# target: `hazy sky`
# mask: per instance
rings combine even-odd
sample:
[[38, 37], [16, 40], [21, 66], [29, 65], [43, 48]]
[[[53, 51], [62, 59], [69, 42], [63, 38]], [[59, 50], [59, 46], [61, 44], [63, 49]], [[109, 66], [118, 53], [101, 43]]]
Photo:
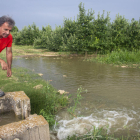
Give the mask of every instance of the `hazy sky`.
[[130, 21], [133, 17], [135, 20], [139, 20], [140, 14], [140, 0], [0, 0], [0, 16], [7, 15], [11, 16], [15, 21], [16, 22], [16, 26], [21, 30], [24, 26], [27, 26], [33, 24], [33, 21], [41, 30], [42, 26], [45, 26], [49, 25], [54, 29], [56, 24], [58, 26], [63, 24], [64, 17], [74, 19], [74, 17], [77, 18], [77, 14], [79, 14], [79, 12], [78, 5], [79, 5], [81, 1], [84, 5], [86, 10], [90, 9], [94, 10], [95, 14], [94, 14], [96, 19], [98, 12], [103, 13], [103, 10], [105, 10], [105, 17], [107, 12], [110, 12], [110, 17], [112, 22], [113, 21], [118, 13], [123, 16]]

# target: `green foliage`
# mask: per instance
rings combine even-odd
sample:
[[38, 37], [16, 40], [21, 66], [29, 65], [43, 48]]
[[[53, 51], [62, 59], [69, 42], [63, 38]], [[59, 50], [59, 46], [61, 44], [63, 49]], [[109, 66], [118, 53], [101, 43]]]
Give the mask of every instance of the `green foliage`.
[[[66, 107], [68, 104], [68, 100], [65, 96], [64, 98], [64, 95], [59, 95], [61, 94], [55, 91], [51, 89], [53, 88], [49, 86], [51, 85], [48, 85], [44, 87], [43, 92], [45, 95], [45, 97], [43, 98], [47, 99], [43, 101], [45, 102], [42, 104], [44, 104], [40, 112], [40, 114], [44, 116], [44, 118], [48, 121], [50, 125], [54, 125], [55, 123], [55, 119], [54, 119], [56, 111], [57, 112], [64, 107]], [[41, 99], [41, 105], [42, 103], [43, 99], [42, 101]], [[49, 93], [51, 94], [48, 94]]]
[[140, 140], [140, 138], [139, 134], [137, 135], [129, 135], [129, 131], [127, 135], [129, 136], [123, 136], [123, 135], [119, 138], [113, 135], [108, 134], [107, 132], [107, 128], [101, 127], [102, 128], [97, 128], [94, 126], [93, 125], [93, 129], [92, 131], [88, 131], [87, 129], [87, 133], [82, 135], [74, 135], [70, 137], [69, 135], [66, 140]]
[[95, 61], [97, 60], [98, 62], [112, 64], [129, 64], [129, 65], [133, 64], [137, 64], [137, 67], [140, 63], [140, 56], [139, 58], [140, 54], [140, 51], [131, 51], [133, 52], [125, 50], [124, 51], [120, 50], [116, 51], [112, 51], [112, 52], [107, 54], [103, 56], [98, 55], [96, 58], [92, 58], [88, 60], [91, 61]]
[[88, 10], [88, 12], [86, 15], [86, 10], [84, 9], [84, 5], [81, 4], [83, 3], [80, 3], [79, 8], [79, 14], [76, 21], [74, 19], [73, 21], [69, 19], [65, 19], [64, 22], [64, 35], [63, 44], [65, 49], [66, 47], [68, 51], [78, 51], [76, 52], [83, 51], [89, 51], [89, 47], [90, 47], [89, 43], [88, 43], [91, 38], [91, 36], [93, 32], [91, 21], [94, 19], [94, 13], [91, 9], [91, 11]]
[[48, 39], [51, 35], [52, 34], [52, 30], [51, 26], [47, 25], [49, 26], [43, 27], [42, 28], [41, 32], [40, 30], [40, 34], [34, 41], [34, 47], [44, 48], [48, 48], [49, 44]]
[[18, 30], [17, 26], [14, 26], [12, 29], [11, 33], [13, 38], [13, 43], [15, 40], [16, 35], [17, 36], [19, 30]]
[[76, 95], [76, 97], [74, 97], [74, 104], [73, 102], [74, 105], [68, 108], [67, 111], [72, 115], [75, 117], [76, 115], [75, 116], [75, 111], [77, 107], [78, 104], [80, 104], [80, 100], [82, 99], [81, 92], [85, 90], [81, 87], [79, 88], [78, 89]]
[[17, 36], [18, 32], [11, 32], [11, 34], [13, 38], [13, 42], [15, 42], [15, 37]]
[[39, 35], [40, 31], [39, 33], [39, 28], [35, 26], [37, 25], [33, 24], [30, 26], [30, 24], [27, 28], [26, 25], [22, 30], [18, 32], [16, 36], [14, 38], [14, 43], [17, 45], [33, 45], [34, 41], [40, 34]]
[[100, 12], [97, 16], [97, 18], [94, 17], [94, 11], [90, 10], [86, 11], [84, 7], [84, 4], [80, 3], [78, 7], [79, 7], [79, 13], [76, 20], [75, 18], [74, 20], [70, 19], [64, 18], [64, 22], [62, 28], [61, 26], [57, 26], [53, 31], [50, 26], [42, 27], [42, 31], [38, 29], [35, 24], [31, 25], [32, 26], [24, 27], [21, 31], [14, 33], [13, 33], [15, 45], [34, 45], [34, 47], [39, 48], [43, 48], [47, 49], [51, 51], [60, 51], [81, 52], [94, 52], [98, 53], [103, 54], [116, 50], [120, 50], [118, 49], [124, 50], [126, 49], [130, 51], [136, 50], [140, 49], [140, 21], [135, 21], [133, 18], [130, 23], [127, 19], [126, 19], [118, 14], [115, 19], [111, 24], [109, 14], [107, 11], [107, 15], [105, 18], [105, 10], [100, 16]]
[[38, 47], [45, 48], [51, 51], [59, 51], [60, 49], [61, 44], [62, 46], [62, 38], [63, 32], [63, 28], [59, 27], [61, 26], [57, 27], [56, 25], [56, 28], [53, 32], [50, 26], [47, 26], [45, 29], [43, 26], [41, 33], [40, 31], [40, 35], [36, 40], [35, 38], [34, 45], [36, 47]]
[[77, 24], [74, 19], [73, 21], [70, 19], [66, 19], [65, 17], [64, 21], [64, 25], [63, 30], [64, 33], [62, 37], [62, 46], [60, 46], [61, 50], [64, 51], [77, 51], [77, 44], [78, 46], [77, 41], [78, 39], [75, 34], [76, 34]]
[[83, 7], [81, 2], [79, 5], [79, 14], [77, 18], [77, 28], [76, 33], [78, 45], [78, 47], [77, 51], [89, 51], [90, 47], [89, 43], [88, 43], [91, 38], [91, 37], [93, 33], [92, 22], [94, 19], [94, 12], [91, 10], [90, 12], [89, 9], [87, 14], [86, 15], [86, 11], [83, 4]]
[[62, 46], [62, 38], [63, 32], [63, 28], [60, 27], [62, 26], [57, 27], [57, 25], [54, 31], [53, 31], [51, 35], [46, 39], [48, 40], [46, 40], [48, 45], [47, 46], [46, 48], [49, 50], [54, 51], [59, 51], [60, 49], [61, 44]]
[[18, 32], [19, 31], [17, 27], [18, 26], [15, 26], [13, 27], [11, 32]]
[[107, 136], [107, 132], [103, 127], [101, 128], [97, 128], [94, 126], [93, 125], [93, 130], [90, 132], [89, 133], [87, 129], [87, 133], [83, 135], [78, 136], [80, 135], [76, 136], [78, 135], [73, 135], [72, 137], [68, 137], [67, 140], [117, 140], [117, 139], [112, 137], [108, 135]]

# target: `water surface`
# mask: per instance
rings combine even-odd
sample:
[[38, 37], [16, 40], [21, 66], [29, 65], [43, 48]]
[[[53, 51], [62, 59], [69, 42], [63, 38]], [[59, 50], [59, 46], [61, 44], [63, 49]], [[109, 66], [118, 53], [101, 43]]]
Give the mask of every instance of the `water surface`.
[[0, 114], [0, 126], [5, 125], [10, 123], [17, 122], [21, 120], [23, 120], [17, 117], [16, 116], [14, 112], [15, 111], [10, 111], [5, 113]]
[[117, 67], [106, 64], [101, 64], [92, 62], [82, 61], [85, 59], [82, 57], [30, 57], [26, 58], [14, 59], [13, 66], [18, 66], [30, 69], [37, 73], [41, 73], [43, 74], [42, 78], [50, 82], [56, 89], [60, 90], [64, 90], [68, 92], [73, 95], [81, 85], [85, 89], [87, 89], [87, 93], [85, 92], [82, 93], [83, 98], [81, 102], [81, 106], [78, 106], [76, 113], [77, 116], [82, 116], [72, 119], [66, 110], [59, 112], [56, 117], [60, 124], [55, 128], [58, 132], [58, 138], [63, 139], [69, 135], [76, 133], [84, 133], [86, 128], [90, 130], [93, 128], [92, 126], [100, 127], [105, 126], [108, 128], [108, 132], [116, 132], [120, 133], [124, 131], [124, 129], [130, 128], [133, 134], [140, 131], [140, 103], [139, 99], [140, 95], [140, 69], [132, 68], [125, 68]]

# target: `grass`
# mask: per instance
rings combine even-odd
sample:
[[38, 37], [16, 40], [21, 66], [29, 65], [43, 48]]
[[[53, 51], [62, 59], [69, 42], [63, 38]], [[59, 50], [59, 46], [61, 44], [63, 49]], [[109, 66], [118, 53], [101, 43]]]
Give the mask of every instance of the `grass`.
[[132, 51], [132, 52], [125, 50], [126, 51], [119, 50], [121, 51], [114, 51], [105, 55], [101, 56], [101, 55], [96, 56], [98, 57], [93, 57], [89, 59], [86, 60], [90, 61], [94, 61], [102, 63], [104, 63], [116, 65], [127, 65], [129, 67], [140, 67], [140, 51]]
[[[54, 120], [55, 114], [56, 112], [65, 107], [68, 105], [68, 99], [58, 93], [55, 88], [50, 85], [49, 82], [42, 80], [40, 76], [36, 74], [29, 70], [21, 68], [13, 68], [12, 71], [13, 73], [11, 77], [10, 78], [6, 77], [6, 71], [4, 71], [0, 69], [0, 88], [5, 92], [24, 91], [29, 98], [30, 98], [31, 106], [31, 113], [34, 114], [34, 113], [43, 115], [49, 123], [50, 127], [51, 126], [55, 123], [55, 118]], [[37, 90], [37, 85], [39, 85], [38, 88]]]
[[97, 128], [94, 126], [93, 125], [93, 130], [90, 132], [87, 131], [87, 133], [83, 135], [74, 135], [70, 137], [68, 136], [66, 140], [140, 140], [140, 138], [139, 134], [137, 135], [131, 136], [128, 134], [127, 136], [123, 136], [119, 137], [120, 138], [113, 136], [115, 135], [109, 135], [107, 132], [106, 128]]
[[[13, 58], [17, 57], [18, 56], [34, 55], [47, 56], [59, 56], [64, 55], [66, 56], [70, 54], [69, 52], [51, 52], [46, 49], [39, 48], [37, 49], [30, 45], [26, 46], [28, 45], [19, 45], [19, 46], [14, 44], [13, 42], [12, 46]], [[0, 58], [4, 58], [2, 59], [6, 60], [5, 57], [5, 50], [3, 50], [0, 54]]]
[[69, 53], [67, 52], [51, 52], [44, 48], [37, 48], [37, 49], [30, 45], [29, 46], [25, 45], [20, 45], [20, 46], [13, 44], [12, 48], [13, 52], [13, 56], [15, 57], [21, 55], [19, 56], [26, 55], [34, 55], [47, 56], [45, 55], [49, 56], [56, 55], [56, 56], [65, 55], [69, 55]]

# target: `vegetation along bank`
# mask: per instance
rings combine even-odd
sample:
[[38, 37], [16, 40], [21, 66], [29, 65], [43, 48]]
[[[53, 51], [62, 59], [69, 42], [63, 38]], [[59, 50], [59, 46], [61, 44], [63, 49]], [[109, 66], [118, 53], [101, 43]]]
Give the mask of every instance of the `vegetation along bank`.
[[33, 47], [38, 48], [42, 48], [46, 49], [50, 51], [60, 52], [69, 51], [73, 53], [73, 52], [80, 53], [80, 52], [85, 53], [85, 52], [90, 53], [106, 54], [111, 52], [120, 50], [135, 51], [139, 50], [140, 46], [140, 21], [136, 21], [135, 19], [132, 19], [130, 23], [125, 17], [118, 14], [113, 22], [111, 22], [111, 20], [109, 16], [109, 12], [108, 11], [106, 18], [104, 10], [102, 15], [98, 14], [97, 18], [95, 18], [93, 9], [86, 11], [84, 7], [84, 4], [80, 3], [79, 6], [79, 13], [76, 20], [75, 18], [74, 20], [70, 19], [64, 18], [64, 22], [62, 26], [58, 26], [54, 29], [51, 28], [51, 26], [42, 27], [40, 31], [38, 27], [36, 27], [35, 23], [32, 24], [27, 27], [25, 26], [20, 32], [16, 26], [13, 30], [12, 34], [14, 38], [14, 43], [17, 45], [33, 45]]

